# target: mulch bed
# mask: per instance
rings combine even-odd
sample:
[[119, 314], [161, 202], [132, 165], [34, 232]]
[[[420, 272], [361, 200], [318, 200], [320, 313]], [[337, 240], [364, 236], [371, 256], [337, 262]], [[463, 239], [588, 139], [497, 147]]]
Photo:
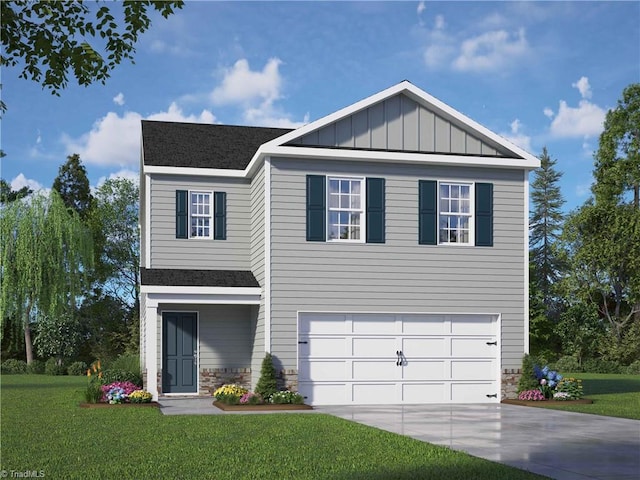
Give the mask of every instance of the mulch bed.
[[131, 403], [111, 404], [104, 402], [98, 403], [79, 403], [80, 408], [103, 408], [107, 407], [111, 408], [134, 407], [160, 407], [160, 404], [158, 402], [136, 403]]
[[505, 399], [500, 402], [506, 404], [528, 406], [558, 405], [583, 404], [592, 404], [594, 400], [582, 398], [584, 399], [572, 400], [554, 400], [532, 401], [513, 399]]
[[281, 411], [304, 410], [313, 410], [312, 406], [304, 404], [273, 404], [251, 405], [228, 405], [214, 400], [213, 405], [222, 410], [227, 411]]

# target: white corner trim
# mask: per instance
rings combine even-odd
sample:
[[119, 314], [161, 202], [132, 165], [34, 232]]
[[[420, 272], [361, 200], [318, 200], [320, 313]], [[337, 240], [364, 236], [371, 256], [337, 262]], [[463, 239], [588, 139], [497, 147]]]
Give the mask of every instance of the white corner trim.
[[450, 155], [423, 153], [416, 153], [381, 151], [365, 150], [350, 150], [327, 148], [281, 146], [263, 147], [263, 153], [276, 157], [325, 159], [330, 160], [346, 160], [375, 162], [438, 165], [446, 165], [484, 168], [488, 167], [529, 169], [538, 167], [539, 165], [528, 160], [513, 158], [472, 156], [464, 155]]
[[264, 331], [264, 346], [266, 354], [271, 352], [271, 159], [267, 156], [264, 163], [265, 175], [265, 184], [264, 188], [265, 192], [265, 205], [264, 209], [265, 221], [264, 236], [265, 234], [264, 245], [264, 269], [264, 306], [265, 310], [264, 315], [265, 326]]
[[530, 350], [529, 345], [530, 338], [529, 331], [530, 326], [529, 309], [529, 224], [529, 171], [525, 170], [523, 173], [524, 187], [524, 353], [528, 354]]
[[[145, 359], [147, 374], [145, 389], [151, 393], [154, 401], [158, 400], [158, 387], [157, 383], [158, 365], [158, 315], [157, 306], [150, 305], [148, 301], [140, 302], [145, 305]], [[141, 295], [147, 295], [141, 292]]]
[[246, 176], [246, 170], [228, 169], [197, 168], [195, 167], [177, 167], [165, 166], [145, 165], [144, 170], [146, 174], [186, 175], [206, 177], [220, 177], [243, 178]]
[[144, 176], [144, 201], [145, 205], [144, 210], [145, 219], [144, 223], [145, 249], [144, 255], [145, 255], [144, 267], [148, 269], [151, 268], [151, 190], [151, 179], [150, 174], [146, 173]]

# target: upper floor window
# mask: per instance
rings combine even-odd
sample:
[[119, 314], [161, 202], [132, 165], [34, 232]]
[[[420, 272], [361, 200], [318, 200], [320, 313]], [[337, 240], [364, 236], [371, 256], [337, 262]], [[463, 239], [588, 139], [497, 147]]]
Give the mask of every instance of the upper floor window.
[[190, 237], [195, 238], [211, 238], [212, 234], [212, 192], [202, 192], [192, 191], [190, 194], [190, 224], [191, 226]]
[[339, 240], [360, 241], [362, 240], [364, 197], [363, 199], [364, 190], [363, 185], [364, 179], [360, 178], [336, 177], [328, 177], [328, 240]]
[[439, 243], [444, 244], [449, 244], [453, 243], [462, 244], [471, 244], [472, 209], [471, 200], [471, 184], [446, 183], [442, 182], [439, 185]]

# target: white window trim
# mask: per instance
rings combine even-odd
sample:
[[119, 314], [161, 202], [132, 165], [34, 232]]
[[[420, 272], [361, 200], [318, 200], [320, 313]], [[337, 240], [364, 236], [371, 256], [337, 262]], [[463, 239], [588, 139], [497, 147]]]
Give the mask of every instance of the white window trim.
[[[188, 206], [189, 204], [188, 213], [188, 238], [195, 240], [209, 240], [213, 239], [214, 233], [214, 192], [206, 190], [188, 190]], [[209, 194], [209, 210], [210, 212], [209, 217], [210, 221], [209, 234], [208, 236], [192, 236], [192, 218], [193, 214], [192, 209], [193, 205], [191, 196], [193, 194]], [[204, 217], [203, 215], [199, 217]]]
[[[437, 245], [461, 247], [475, 246], [475, 182], [459, 180], [438, 180], [437, 185]], [[440, 204], [441, 200], [440, 189], [441, 184], [458, 185], [467, 185], [470, 187], [469, 196], [470, 209], [469, 218], [469, 242], [464, 243], [460, 242], [440, 242], [440, 218], [442, 214]]]
[[[326, 216], [325, 221], [326, 241], [330, 243], [366, 243], [366, 177], [362, 176], [356, 176], [340, 174], [338, 175], [326, 175], [326, 189], [325, 193], [326, 199]], [[361, 198], [361, 206], [359, 210], [361, 214], [360, 221], [360, 239], [342, 239], [338, 238], [334, 239], [330, 239], [330, 216], [331, 212], [330, 201], [330, 188], [329, 186], [330, 180], [357, 180], [361, 182], [361, 190], [360, 194]]]

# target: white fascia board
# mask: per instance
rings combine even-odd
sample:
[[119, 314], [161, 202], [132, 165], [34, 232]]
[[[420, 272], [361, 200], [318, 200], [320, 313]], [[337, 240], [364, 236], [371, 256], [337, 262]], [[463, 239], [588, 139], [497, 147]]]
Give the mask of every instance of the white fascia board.
[[147, 302], [150, 307], [158, 308], [159, 304], [169, 304], [192, 305], [196, 304], [205, 305], [260, 305], [260, 295], [229, 295], [191, 294], [169, 293], [158, 294], [150, 293], [147, 296]]
[[374, 162], [443, 165], [477, 167], [518, 168], [528, 170], [539, 167], [539, 160], [533, 161], [513, 158], [472, 156], [462, 155], [452, 155], [382, 151], [360, 150], [350, 150], [326, 148], [304, 147], [274, 146], [262, 152], [273, 157], [304, 158], [335, 160], [367, 161]]
[[158, 166], [150, 165], [144, 165], [144, 173], [149, 174], [183, 175], [188, 175], [206, 177], [220, 177], [243, 178], [246, 176], [246, 170], [228, 169], [214, 169], [206, 168], [184, 167]]
[[169, 286], [147, 285], [141, 285], [139, 290], [143, 293], [156, 294], [180, 294], [187, 295], [191, 294], [206, 295], [225, 295], [248, 296], [260, 295], [261, 291], [260, 287], [219, 287], [197, 286]]

